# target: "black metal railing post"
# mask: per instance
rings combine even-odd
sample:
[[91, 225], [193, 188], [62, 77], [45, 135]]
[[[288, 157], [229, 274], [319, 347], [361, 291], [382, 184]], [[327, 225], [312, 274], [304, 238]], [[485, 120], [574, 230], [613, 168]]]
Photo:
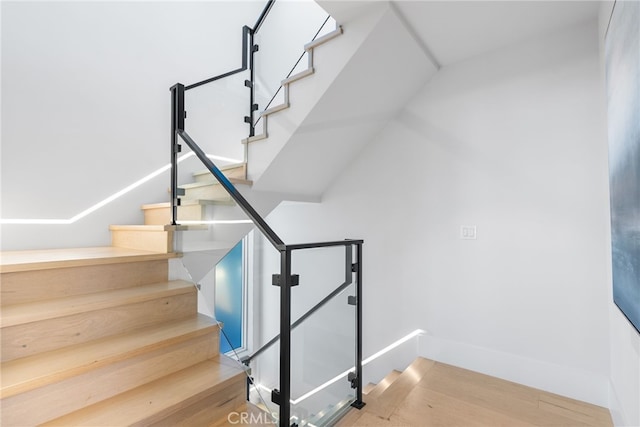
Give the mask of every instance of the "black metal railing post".
[[357, 243], [357, 259], [355, 267], [356, 281], [356, 356], [355, 365], [357, 386], [356, 389], [356, 399], [351, 406], [361, 409], [365, 404], [362, 399], [362, 380], [363, 376], [362, 361], [363, 357], [362, 340], [362, 270], [362, 258], [363, 260], [362, 251], [363, 243]]
[[255, 136], [255, 124], [254, 115], [259, 107], [255, 100], [255, 76], [254, 57], [259, 48], [259, 46], [254, 43], [254, 36], [255, 32], [252, 30], [249, 36], [250, 47], [249, 52], [249, 67], [250, 79], [251, 85], [250, 85], [249, 116], [249, 137]]
[[178, 142], [178, 131], [184, 131], [185, 118], [184, 97], [185, 86], [178, 83], [170, 88], [171, 94], [171, 112], [172, 116], [171, 127], [171, 212], [171, 224], [176, 226], [177, 220], [177, 209], [179, 205], [179, 195], [177, 179], [178, 175], [178, 155], [181, 150], [181, 146]]
[[291, 265], [291, 249], [285, 248], [281, 253], [280, 290], [281, 295], [280, 306], [281, 315], [280, 318], [280, 368], [279, 391], [279, 427], [290, 427], [290, 403], [291, 391], [290, 387], [291, 353], [291, 288], [292, 284]]
[[255, 83], [254, 60], [254, 53], [258, 50], [258, 46], [254, 44], [254, 35], [255, 31], [247, 26], [243, 26], [243, 68], [249, 70], [249, 79], [246, 79], [244, 84], [249, 90], [249, 111], [248, 115], [244, 117], [244, 121], [249, 125], [249, 137], [255, 136], [254, 113], [259, 107], [255, 102]]

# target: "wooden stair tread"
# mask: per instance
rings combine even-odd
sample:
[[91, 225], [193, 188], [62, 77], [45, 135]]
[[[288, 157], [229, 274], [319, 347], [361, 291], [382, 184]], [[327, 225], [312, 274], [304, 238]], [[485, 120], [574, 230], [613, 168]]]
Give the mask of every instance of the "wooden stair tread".
[[178, 231], [205, 230], [209, 228], [205, 225], [110, 225], [110, 231], [132, 231], [155, 232]]
[[[181, 198], [180, 202], [180, 206], [203, 205], [215, 205], [221, 202], [217, 200], [195, 199], [183, 199]], [[171, 202], [160, 202], [158, 203], [146, 204], [141, 206], [141, 210], [154, 209], [160, 209], [171, 208]]]
[[2, 398], [4, 398], [55, 382], [94, 369], [128, 358], [141, 353], [147, 352], [195, 337], [216, 331], [219, 327], [216, 321], [202, 314], [182, 320], [148, 327], [130, 332], [27, 357], [6, 362], [1, 365], [2, 386], [1, 391]]
[[379, 416], [387, 418], [391, 415], [400, 402], [402, 402], [415, 386], [419, 383], [422, 378], [434, 365], [434, 361], [419, 357], [414, 361], [377, 397], [367, 396], [374, 403], [370, 406], [369, 410]]
[[360, 411], [352, 410], [335, 425], [339, 427], [374, 425], [398, 426], [433, 425], [491, 426], [495, 425], [514, 426], [612, 426], [611, 417], [607, 409], [479, 373], [438, 362], [425, 361], [419, 365], [414, 362], [407, 370], [411, 371], [410, 375], [402, 374], [388, 389], [396, 388], [394, 392], [375, 398], [366, 398], [367, 405]]
[[397, 370], [393, 370], [383, 378], [372, 390], [368, 392], [368, 396], [373, 398], [377, 398], [403, 373]]
[[147, 285], [82, 295], [23, 304], [19, 304], [2, 307], [2, 327], [6, 327], [54, 318], [119, 306], [180, 294], [184, 294], [195, 291], [194, 284], [186, 281], [178, 280]]
[[176, 257], [176, 254], [163, 254], [155, 252], [108, 246], [110, 247], [99, 247], [64, 249], [17, 251], [6, 251], [0, 252], [0, 272], [14, 272], [93, 265], [109, 264], [153, 260], [162, 260]]
[[[247, 164], [243, 162], [241, 163], [236, 163], [218, 167], [222, 172], [232, 172], [231, 173], [239, 171], [243, 172], [247, 165]], [[200, 176], [205, 176], [212, 173], [207, 169], [203, 169], [195, 172], [192, 175], [196, 178]], [[227, 173], [225, 173], [226, 177]]]
[[224, 356], [206, 361], [159, 379], [139, 387], [44, 424], [50, 426], [68, 426], [73, 425], [92, 426], [147, 425], [157, 422], [183, 408], [193, 404], [205, 397], [237, 381], [244, 381], [245, 373], [241, 368], [220, 361]]
[[340, 35], [343, 34], [343, 30], [342, 26], [336, 26], [338, 27], [334, 30], [308, 43], [304, 46], [304, 50], [307, 51], [311, 50], [317, 47], [322, 44], [323, 44]]
[[[210, 181], [204, 181], [196, 182], [185, 184], [180, 185], [179, 188], [185, 189], [192, 188], [196, 188], [208, 186], [213, 185], [221, 185], [217, 180], [214, 179]], [[254, 183], [250, 180], [234, 178], [227, 178], [232, 184], [241, 185], [251, 185]]]
[[368, 394], [376, 387], [376, 384], [374, 383], [369, 383], [363, 386], [363, 394], [367, 395]]

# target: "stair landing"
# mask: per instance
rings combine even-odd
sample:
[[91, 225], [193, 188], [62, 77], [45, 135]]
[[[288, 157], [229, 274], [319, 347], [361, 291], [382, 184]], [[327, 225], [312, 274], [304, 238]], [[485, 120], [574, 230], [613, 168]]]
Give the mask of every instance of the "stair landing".
[[349, 413], [337, 423], [337, 427], [358, 426], [417, 426], [426, 425], [451, 426], [576, 426], [609, 427], [613, 425], [609, 411], [604, 408], [497, 378], [434, 361], [418, 358], [400, 375], [392, 374], [386, 378], [396, 377], [388, 384], [383, 385], [376, 398], [369, 395], [362, 398], [367, 405], [361, 410], [351, 409]]

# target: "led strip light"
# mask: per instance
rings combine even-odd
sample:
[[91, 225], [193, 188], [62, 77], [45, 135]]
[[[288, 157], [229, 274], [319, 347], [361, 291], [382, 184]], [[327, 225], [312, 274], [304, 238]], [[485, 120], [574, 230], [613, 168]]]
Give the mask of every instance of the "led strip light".
[[[421, 329], [417, 329], [412, 332], [387, 346], [362, 361], [362, 365], [364, 366], [408, 341], [418, 336], [425, 335], [427, 332]], [[346, 378], [349, 373], [353, 371], [356, 367], [352, 367], [317, 387], [295, 400], [290, 400], [291, 404], [296, 405], [324, 389], [343, 378]], [[256, 384], [256, 387], [261, 388], [271, 394], [271, 390], [261, 384]]]
[[[119, 198], [145, 183], [165, 172], [171, 169], [171, 164], [167, 164], [124, 188], [76, 215], [68, 219], [0, 219], [0, 224], [25, 225], [67, 225], [72, 224], [94, 212]], [[210, 159], [223, 161], [233, 163], [241, 163], [241, 160], [212, 155], [207, 155]], [[191, 152], [179, 157], [177, 161], [179, 163], [195, 155], [195, 153]], [[227, 221], [210, 221], [198, 223], [214, 224], [235, 223]], [[251, 222], [247, 220], [245, 220], [240, 221]]]

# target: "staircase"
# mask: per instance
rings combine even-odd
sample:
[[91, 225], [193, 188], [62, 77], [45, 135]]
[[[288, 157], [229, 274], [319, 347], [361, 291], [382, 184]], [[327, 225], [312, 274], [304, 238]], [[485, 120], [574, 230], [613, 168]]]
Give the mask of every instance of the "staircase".
[[176, 255], [112, 247], [65, 250], [3, 252], [1, 263], [2, 297], [2, 387], [2, 426], [47, 425], [202, 425], [240, 405], [245, 397], [245, 373], [239, 366], [218, 353], [219, 325], [212, 319], [198, 314], [196, 306], [196, 287], [186, 281], [168, 281], [168, 260]]
[[[198, 249], [215, 247], [220, 259], [252, 226], [236, 227], [221, 240], [209, 241], [209, 225], [171, 225], [171, 203], [143, 204], [144, 225], [110, 225], [112, 247], [10, 252], [2, 252], [0, 263], [2, 302], [1, 424], [7, 426], [44, 425], [110, 425], [226, 425], [227, 415], [234, 411], [251, 411], [257, 416], [263, 414], [246, 402], [246, 374], [239, 364], [218, 353], [220, 325], [213, 319], [198, 313], [196, 288], [193, 283], [181, 280], [169, 280], [168, 261], [181, 255], [173, 253], [177, 232], [202, 232], [204, 237], [189, 242]], [[197, 222], [237, 214], [239, 209], [208, 170], [193, 173], [193, 182], [182, 186], [185, 192], [178, 210], [178, 221]], [[266, 123], [270, 115], [289, 108], [289, 85], [314, 73], [313, 62], [310, 58], [309, 69], [284, 81], [285, 103], [262, 112], [263, 134], [242, 142], [248, 144], [268, 138]], [[220, 168], [231, 182], [249, 194], [252, 182], [247, 179], [247, 162]], [[249, 195], [265, 215], [283, 199], [281, 195], [262, 197]], [[342, 33], [339, 29], [304, 47], [311, 59], [315, 48]], [[208, 269], [216, 263], [208, 258]]]
[[[144, 216], [144, 225], [111, 225], [112, 246], [166, 253], [174, 251], [176, 233], [186, 231], [211, 231], [207, 225], [171, 225], [171, 204], [167, 202], [141, 205]], [[207, 169], [193, 172], [193, 182], [180, 185], [185, 194], [180, 199], [178, 211], [178, 222], [202, 222], [218, 220], [243, 220], [247, 218], [236, 205], [226, 191]], [[291, 107], [290, 90], [291, 84], [314, 75], [314, 53], [318, 47], [341, 35], [344, 30], [338, 25], [337, 28], [304, 46], [304, 50], [307, 56], [307, 68], [287, 78], [282, 81], [282, 102], [261, 112], [260, 116], [261, 128], [260, 134], [241, 140], [242, 144], [249, 145], [269, 138], [268, 123], [270, 117]], [[219, 168], [234, 186], [235, 185], [252, 204], [259, 214], [264, 217], [283, 200], [304, 200], [304, 197], [272, 191], [257, 193], [252, 191], [253, 181], [248, 179], [248, 162], [226, 165]], [[250, 223], [219, 234], [223, 236], [210, 237], [210, 233], [184, 233], [178, 247], [179, 251], [184, 254], [207, 251], [217, 255], [212, 259], [208, 257], [208, 263], [214, 265], [230, 249], [254, 227]]]
[[[209, 269], [254, 226], [250, 224], [223, 226], [213, 232], [210, 225], [196, 223], [246, 218], [208, 170], [194, 172], [192, 182], [182, 186], [185, 192], [178, 210], [178, 222], [193, 222], [197, 224], [171, 225], [171, 205], [165, 202], [143, 204], [144, 224], [111, 225], [111, 247], [11, 252], [0, 253], [2, 350], [1, 423], [6, 426], [43, 425], [210, 425], [225, 425], [226, 416], [233, 410], [256, 411], [245, 403], [246, 373], [235, 362], [218, 353], [220, 324], [197, 312], [197, 289], [191, 281], [169, 280], [168, 261], [179, 256], [187, 266], [191, 253], [215, 253], [205, 260]], [[399, 25], [390, 9], [372, 8], [363, 19], [353, 21], [344, 38], [342, 26], [305, 46], [308, 68], [282, 81], [283, 102], [260, 113], [261, 134], [244, 140], [250, 161], [221, 167], [227, 177], [263, 217], [284, 200], [318, 201], [323, 190], [385, 123], [379, 114], [370, 114], [378, 106], [388, 118], [407, 100], [416, 86], [430, 75], [429, 65], [421, 58], [415, 70], [419, 76], [393, 88], [367, 71], [377, 60], [376, 54], [358, 58], [357, 51], [405, 54], [393, 43], [379, 43], [389, 25]], [[316, 131], [325, 120], [331, 121], [346, 111], [366, 112], [373, 120], [356, 120], [354, 127], [332, 126], [330, 133]], [[379, 96], [362, 109], [359, 94], [369, 93], [372, 86], [379, 86]], [[369, 74], [365, 85], [352, 85], [354, 75]], [[333, 53], [320, 49], [334, 39], [339, 42]], [[370, 33], [378, 28], [378, 35], [371, 38]]]

